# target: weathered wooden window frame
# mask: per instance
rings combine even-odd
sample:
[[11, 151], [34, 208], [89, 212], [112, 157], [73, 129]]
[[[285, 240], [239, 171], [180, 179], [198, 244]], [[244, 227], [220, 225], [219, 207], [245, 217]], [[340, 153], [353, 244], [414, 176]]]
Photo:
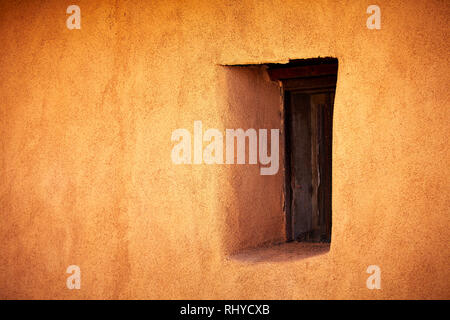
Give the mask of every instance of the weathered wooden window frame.
[[[285, 173], [285, 183], [284, 190], [285, 202], [284, 207], [286, 223], [286, 235], [287, 241], [295, 240], [293, 236], [293, 216], [291, 210], [292, 195], [291, 186], [291, 165], [289, 139], [289, 113], [286, 108], [290, 98], [290, 94], [294, 92], [310, 93], [325, 92], [335, 92], [337, 80], [337, 72], [338, 68], [337, 59], [311, 59], [302, 61], [303, 64], [305, 62], [309, 65], [300, 65], [288, 67], [290, 65], [269, 65], [267, 70], [270, 78], [274, 81], [278, 80], [282, 83], [284, 122], [284, 135], [283, 135], [285, 150]], [[325, 218], [327, 231], [330, 240], [331, 238], [331, 194], [327, 204], [329, 206], [330, 216]], [[331, 171], [329, 180], [331, 193]], [[334, 102], [331, 101], [332, 110]], [[330, 143], [332, 143], [332, 137], [330, 137]]]

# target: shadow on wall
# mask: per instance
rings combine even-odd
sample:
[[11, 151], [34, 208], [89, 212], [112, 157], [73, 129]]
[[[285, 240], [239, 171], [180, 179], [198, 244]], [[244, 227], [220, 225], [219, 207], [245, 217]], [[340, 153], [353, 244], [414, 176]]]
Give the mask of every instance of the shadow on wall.
[[223, 242], [225, 254], [232, 254], [247, 248], [257, 247], [266, 244], [285, 242], [285, 218], [283, 210], [283, 154], [284, 150], [281, 127], [282, 123], [282, 100], [278, 83], [270, 81], [263, 66], [253, 66], [249, 67], [237, 66], [220, 67], [219, 76], [219, 85], [227, 88], [220, 88], [224, 94], [220, 95], [221, 99], [220, 104], [224, 111], [223, 120], [226, 129], [237, 129], [241, 127], [244, 131], [252, 127], [257, 133], [259, 129], [268, 129], [268, 152], [272, 149], [270, 143], [270, 129], [279, 129], [279, 168], [277, 173], [273, 175], [260, 175], [260, 168], [266, 166], [259, 163], [259, 158], [257, 164], [249, 164], [249, 141], [246, 137], [245, 164], [236, 164], [236, 151], [234, 164], [227, 164], [225, 167], [227, 183], [225, 185], [227, 197], [222, 201], [224, 215]]

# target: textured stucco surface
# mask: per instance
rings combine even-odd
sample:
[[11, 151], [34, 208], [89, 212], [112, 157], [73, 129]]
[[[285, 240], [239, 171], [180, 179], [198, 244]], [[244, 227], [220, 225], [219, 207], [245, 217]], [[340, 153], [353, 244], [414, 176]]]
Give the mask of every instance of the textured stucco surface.
[[[449, 247], [449, 84], [448, 25], [450, 13], [449, 1], [376, 1], [382, 11], [382, 30], [366, 29], [366, 9], [373, 1], [204, 1], [75, 1], [81, 8], [82, 30], [66, 29], [66, 1], [0, 1], [0, 162], [0, 298], [155, 298], [242, 298], [298, 299], [313, 298], [450, 298]], [[221, 65], [268, 62], [332, 55], [340, 60], [334, 111], [333, 176], [333, 226], [330, 252], [305, 259], [267, 259], [256, 264], [228, 257], [243, 248], [283, 239], [282, 168], [276, 176], [260, 176], [258, 165], [207, 165], [175, 166], [171, 160], [171, 132], [179, 127], [193, 131], [193, 120], [202, 120], [204, 128], [280, 128], [280, 90], [255, 69], [247, 70]], [[372, 264], [382, 267], [382, 290], [367, 290], [365, 269]], [[72, 264], [81, 266], [81, 290], [66, 289], [66, 267]]]

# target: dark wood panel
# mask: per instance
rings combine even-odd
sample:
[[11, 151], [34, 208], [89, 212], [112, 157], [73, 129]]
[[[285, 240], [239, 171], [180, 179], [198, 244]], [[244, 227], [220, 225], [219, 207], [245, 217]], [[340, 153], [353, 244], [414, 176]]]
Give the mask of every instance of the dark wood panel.
[[308, 238], [308, 233], [311, 231], [312, 219], [311, 213], [312, 209], [312, 180], [311, 157], [311, 117], [310, 96], [306, 94], [291, 94], [291, 149], [292, 153], [291, 160], [291, 171], [292, 205], [291, 207], [293, 218], [294, 239], [304, 239]]

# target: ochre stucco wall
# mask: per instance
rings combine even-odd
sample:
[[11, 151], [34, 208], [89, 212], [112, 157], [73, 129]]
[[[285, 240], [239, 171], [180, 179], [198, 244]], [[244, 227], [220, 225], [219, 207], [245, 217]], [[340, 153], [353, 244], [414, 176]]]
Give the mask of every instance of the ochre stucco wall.
[[[204, 1], [73, 1], [81, 7], [82, 30], [66, 29], [66, 1], [0, 1], [0, 147], [0, 298], [128, 298], [169, 299], [259, 298], [282, 299], [328, 298], [450, 298], [449, 269], [449, 94], [448, 21], [450, 7], [447, 1], [375, 1], [381, 8], [382, 30], [366, 29], [366, 9], [373, 1]], [[179, 127], [193, 131], [193, 121], [202, 120], [204, 128], [281, 128], [279, 89], [256, 70], [245, 70], [221, 65], [282, 61], [332, 55], [340, 60], [334, 111], [333, 174], [333, 228], [330, 252], [307, 259], [269, 260], [253, 264], [230, 258], [230, 254], [243, 248], [283, 239], [282, 167], [276, 176], [260, 176], [258, 165], [205, 165], [175, 166], [171, 160], [171, 132]], [[371, 264], [382, 267], [382, 290], [367, 290], [365, 269]], [[73, 264], [81, 266], [81, 290], [66, 289], [66, 267]]]

